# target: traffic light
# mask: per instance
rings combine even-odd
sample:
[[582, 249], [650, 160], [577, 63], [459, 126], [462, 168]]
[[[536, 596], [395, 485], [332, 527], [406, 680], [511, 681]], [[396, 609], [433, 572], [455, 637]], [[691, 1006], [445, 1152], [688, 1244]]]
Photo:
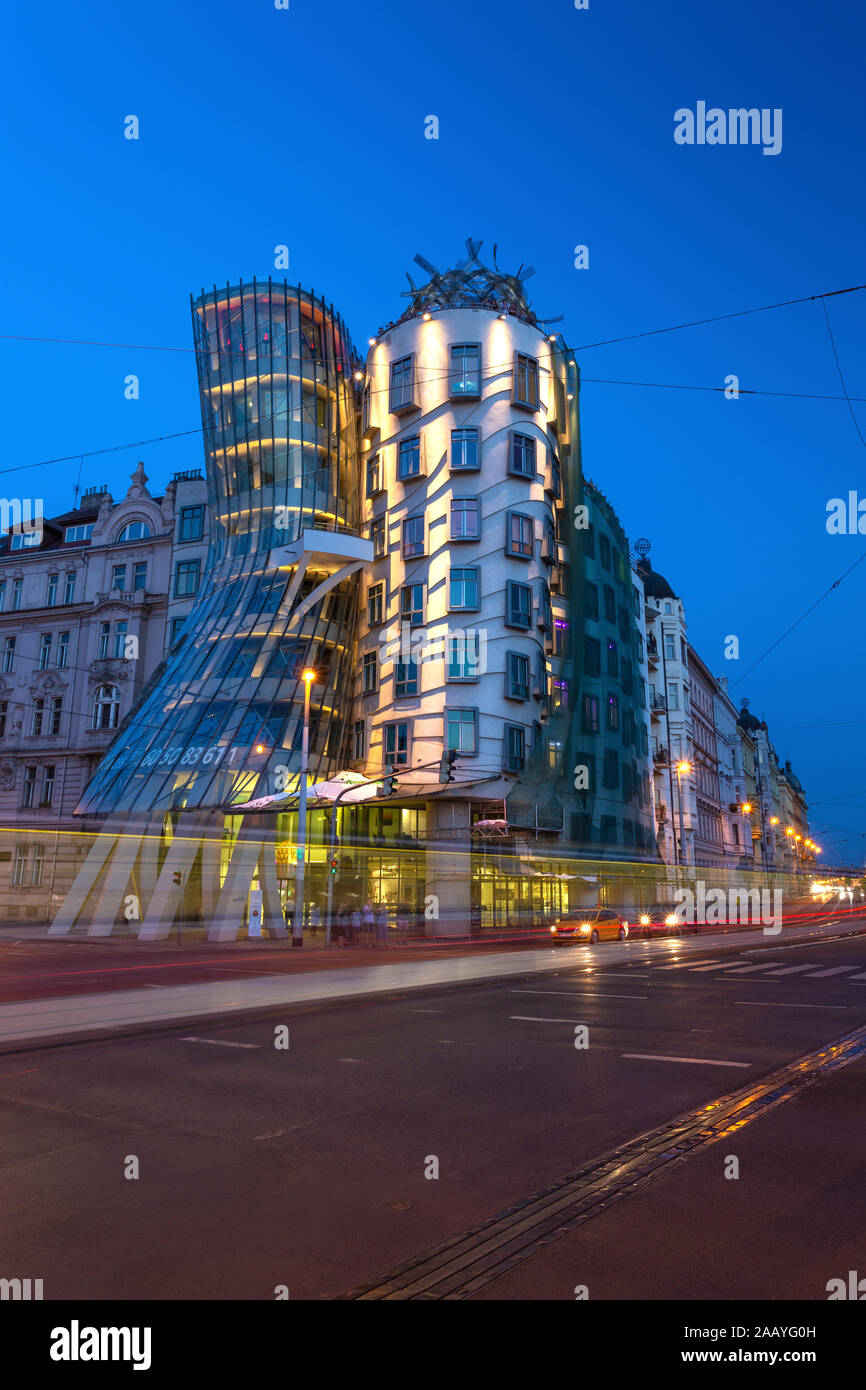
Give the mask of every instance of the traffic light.
[[331, 876], [336, 876], [338, 869], [338, 855], [334, 852], [329, 861], [329, 869]]
[[395, 768], [391, 765], [386, 765], [383, 770], [384, 774], [382, 785], [378, 792], [379, 796], [386, 797], [391, 796], [398, 789], [398, 782], [395, 773]]
[[451, 749], [443, 754], [440, 764], [439, 779], [440, 783], [449, 783], [454, 780], [453, 771], [453, 766], [458, 756], [457, 750]]

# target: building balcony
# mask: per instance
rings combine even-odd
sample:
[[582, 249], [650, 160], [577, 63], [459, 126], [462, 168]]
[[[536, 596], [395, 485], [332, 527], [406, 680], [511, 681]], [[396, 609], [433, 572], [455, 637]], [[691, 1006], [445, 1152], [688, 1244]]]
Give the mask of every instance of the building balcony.
[[664, 745], [655, 744], [652, 751], [653, 763], [656, 765], [667, 765], [670, 761], [668, 749]]
[[651, 717], [660, 717], [667, 711], [666, 696], [656, 693], [651, 696], [650, 705]]
[[658, 648], [655, 638], [650, 635], [647, 639], [647, 661], [650, 669], [655, 669], [659, 666], [660, 660]]

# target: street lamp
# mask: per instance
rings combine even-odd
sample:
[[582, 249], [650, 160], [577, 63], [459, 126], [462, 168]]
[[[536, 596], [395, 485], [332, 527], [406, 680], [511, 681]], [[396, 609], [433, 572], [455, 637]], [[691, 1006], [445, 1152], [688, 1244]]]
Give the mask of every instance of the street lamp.
[[295, 878], [295, 909], [293, 925], [292, 946], [297, 949], [303, 946], [303, 935], [305, 896], [305, 862], [306, 840], [307, 781], [309, 754], [309, 723], [311, 686], [316, 677], [316, 672], [308, 668], [302, 672], [305, 689], [298, 812], [297, 860]]

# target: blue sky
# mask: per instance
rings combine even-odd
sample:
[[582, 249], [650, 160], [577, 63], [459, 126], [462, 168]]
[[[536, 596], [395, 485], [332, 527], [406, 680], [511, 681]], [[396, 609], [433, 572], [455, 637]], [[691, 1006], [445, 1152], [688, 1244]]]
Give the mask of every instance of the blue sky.
[[[359, 343], [403, 308], [400, 293], [416, 250], [441, 265], [454, 263], [469, 235], [500, 244], [500, 265], [534, 264], [530, 291], [539, 313], [564, 316], [564, 336], [575, 346], [865, 282], [861, 12], [854, 6], [734, 2], [716, 7], [593, 0], [584, 12], [567, 0], [349, 4], [346, 0], [292, 0], [286, 12], [264, 1], [71, 7], [52, 0], [6, 21], [2, 334], [184, 348], [173, 352], [0, 340], [5, 391], [4, 469], [197, 427], [199, 420], [187, 295], [205, 285], [273, 273], [274, 245], [289, 245], [291, 276], [333, 300]], [[820, 301], [684, 331], [580, 352], [585, 470], [611, 497], [631, 538], [649, 537], [652, 560], [686, 599], [690, 636], [706, 661], [767, 719], [781, 757], [789, 756], [807, 789], [815, 838], [849, 863], [866, 856], [865, 562], [744, 680], [740, 674], [863, 553], [866, 537], [826, 534], [826, 501], [866, 487], [866, 454], [844, 401], [745, 397], [601, 382], [597, 379], [718, 387], [733, 372], [744, 388], [840, 396], [841, 390]], [[751, 146], [677, 146], [673, 112], [702, 100], [709, 106], [783, 109], [783, 147], [776, 157]], [[140, 456], [158, 492], [173, 471], [201, 464], [201, 441], [196, 436], [83, 460], [82, 487], [107, 482], [117, 496]], [[866, 397], [866, 297], [863, 292], [826, 301], [850, 395]], [[5, 474], [3, 493], [43, 496], [48, 512], [70, 505], [78, 462]], [[740, 637], [740, 662], [723, 660], [726, 635]], [[125, 401], [123, 379], [139, 375], [141, 399]], [[140, 117], [140, 140], [122, 138], [126, 115]], [[589, 270], [573, 268], [574, 245], [589, 246]], [[423, 139], [428, 114], [440, 118], [439, 141]], [[866, 403], [854, 407], [866, 436]]]

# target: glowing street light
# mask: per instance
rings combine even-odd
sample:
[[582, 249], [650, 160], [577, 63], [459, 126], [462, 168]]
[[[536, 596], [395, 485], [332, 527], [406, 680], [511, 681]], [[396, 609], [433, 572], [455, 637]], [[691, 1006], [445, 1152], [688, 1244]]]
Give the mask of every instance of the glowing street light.
[[751, 802], [744, 802], [741, 806], [741, 810], [743, 814], [747, 815], [751, 813], [753, 808]]

